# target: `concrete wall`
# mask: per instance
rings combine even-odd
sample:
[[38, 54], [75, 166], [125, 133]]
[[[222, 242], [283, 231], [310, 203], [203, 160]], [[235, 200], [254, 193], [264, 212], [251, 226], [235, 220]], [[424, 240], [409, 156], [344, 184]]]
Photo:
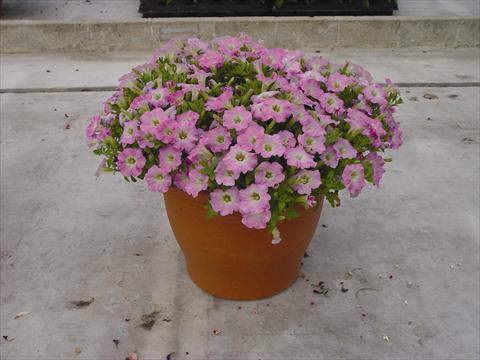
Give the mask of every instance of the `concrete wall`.
[[75, 22], [14, 20], [5, 20], [0, 23], [0, 53], [47, 52], [69, 52], [73, 51], [92, 52], [121, 51], [148, 51], [174, 36], [186, 34], [208, 39], [215, 36], [245, 32], [256, 38], [264, 39], [269, 46], [310, 49], [348, 47], [379, 48], [430, 47], [444, 48], [471, 47], [480, 47], [480, 17], [340, 17], [290, 17], [286, 18], [264, 17], [238, 18], [192, 18], [142, 19], [119, 21], [79, 21]]

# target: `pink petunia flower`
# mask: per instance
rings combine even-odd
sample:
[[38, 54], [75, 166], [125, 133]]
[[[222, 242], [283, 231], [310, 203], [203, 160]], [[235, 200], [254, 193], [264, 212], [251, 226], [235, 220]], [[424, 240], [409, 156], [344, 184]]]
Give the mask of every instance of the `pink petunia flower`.
[[379, 85], [369, 85], [364, 88], [362, 92], [366, 100], [370, 101], [371, 103], [375, 103], [380, 105], [384, 105], [388, 103], [386, 99], [386, 94], [383, 88]]
[[208, 185], [208, 176], [202, 174], [199, 170], [195, 169], [191, 169], [188, 174], [188, 181], [185, 186], [185, 191], [194, 198], [198, 196], [199, 192], [207, 189]]
[[230, 129], [234, 129], [240, 131], [248, 127], [252, 120], [252, 114], [243, 106], [237, 106], [233, 108], [225, 111], [223, 117], [223, 124], [226, 128]]
[[254, 169], [257, 164], [257, 159], [256, 155], [243, 149], [240, 145], [236, 145], [231, 147], [229, 151], [225, 156], [223, 160], [228, 168], [236, 172], [245, 173]]
[[173, 178], [173, 182], [176, 187], [181, 190], [186, 192], [185, 189], [186, 186], [189, 181], [188, 174], [182, 171], [177, 171], [174, 176]]
[[282, 69], [283, 67], [283, 60], [287, 53], [287, 50], [282, 48], [273, 48], [269, 49], [265, 48], [260, 59], [262, 63], [271, 67], [275, 69]]
[[181, 90], [184, 95], [188, 93], [192, 94], [191, 95], [191, 100], [195, 102], [198, 98], [201, 91], [207, 92], [208, 88], [202, 85], [196, 84], [180, 84], [182, 90]]
[[176, 120], [179, 122], [185, 122], [195, 125], [199, 118], [199, 114], [195, 112], [191, 111], [186, 111], [188, 112], [185, 112], [176, 116]]
[[305, 134], [301, 134], [298, 138], [300, 144], [304, 147], [306, 151], [312, 154], [321, 153], [325, 150], [325, 143], [324, 145], [325, 140], [324, 136], [314, 136], [304, 133]]
[[210, 161], [214, 156], [206, 146], [206, 140], [205, 138], [201, 138], [194, 148], [190, 150], [187, 158], [192, 162], [199, 162], [203, 160]]
[[329, 115], [323, 114], [319, 114], [318, 117], [318, 122], [319, 122], [321, 126], [325, 128], [327, 126], [331, 124], [335, 124], [336, 123]]
[[158, 133], [160, 129], [160, 125], [169, 121], [170, 119], [170, 114], [161, 109], [162, 108], [157, 108], [153, 110], [145, 113], [140, 117], [140, 129], [145, 132], [149, 132], [153, 134], [158, 138]]
[[142, 110], [142, 112], [146, 112], [150, 110], [149, 104], [150, 96], [149, 94], [143, 94], [133, 99], [129, 106], [128, 110], [132, 112], [132, 113], [139, 110]]
[[342, 100], [332, 93], [324, 93], [320, 98], [320, 103], [324, 110], [328, 113], [332, 114], [343, 108], [344, 104]]
[[241, 220], [244, 225], [249, 228], [259, 229], [263, 229], [267, 227], [267, 223], [269, 222], [271, 217], [271, 213], [270, 210], [263, 210], [262, 212], [256, 213], [250, 213], [242, 214], [242, 220]]
[[224, 36], [219, 38], [215, 39], [215, 43], [216, 43], [220, 52], [230, 57], [234, 56], [235, 54], [239, 52], [242, 46], [242, 41], [238, 38], [230, 36]]
[[305, 95], [309, 96], [315, 99], [319, 99], [324, 93], [320, 86], [319, 82], [313, 79], [302, 79], [300, 82], [300, 86], [303, 91], [304, 91]]
[[279, 91], [275, 91], [277, 90], [273, 91], [269, 91], [260, 93], [261, 94], [251, 96], [250, 100], [254, 103], [260, 103], [264, 100], [272, 97], [279, 93]]
[[183, 150], [188, 151], [192, 150], [195, 146], [198, 140], [198, 130], [195, 126], [195, 123], [187, 122], [188, 121], [183, 121], [176, 124], [174, 131], [174, 137], [173, 146], [179, 150]]
[[321, 156], [321, 160], [328, 166], [332, 168], [336, 168], [340, 159], [340, 157], [337, 152], [334, 148], [333, 146], [328, 146]]
[[291, 132], [287, 130], [281, 130], [283, 131], [279, 131], [277, 134], [280, 138], [281, 141], [285, 148], [290, 148], [295, 147], [296, 143], [295, 137], [292, 132]]
[[211, 50], [207, 50], [204, 54], [199, 57], [198, 61], [199, 65], [205, 69], [209, 69], [212, 67], [218, 67], [224, 63], [224, 56], [218, 52]]
[[226, 88], [222, 94], [220, 96], [216, 97], [210, 97], [207, 101], [205, 105], [205, 109], [209, 111], [213, 111], [218, 112], [224, 111], [228, 104], [230, 106], [230, 102], [233, 95], [233, 92], [231, 88]]
[[176, 127], [177, 123], [174, 121], [169, 119], [167, 121], [160, 123], [156, 129], [155, 135], [157, 139], [161, 141], [166, 144], [168, 144], [173, 143], [176, 139]]
[[333, 146], [333, 147], [339, 156], [344, 159], [352, 159], [356, 157], [357, 155], [357, 150], [352, 146], [348, 140], [341, 138], [339, 138]]
[[205, 137], [206, 145], [214, 152], [218, 152], [226, 150], [230, 147], [232, 139], [229, 131], [222, 126], [220, 126], [210, 130], [205, 133]]
[[137, 134], [136, 141], [137, 141], [140, 148], [142, 149], [149, 148], [153, 148], [154, 146], [155, 137], [152, 133], [143, 131], [138, 129]]
[[252, 121], [250, 125], [238, 135], [237, 139], [237, 143], [244, 149], [248, 151], [254, 150], [258, 143], [261, 143], [265, 135], [263, 127]]
[[394, 149], [398, 149], [403, 143], [403, 134], [398, 125], [396, 125], [390, 129], [391, 134], [390, 138], [389, 143], [390, 148]]
[[372, 152], [366, 156], [366, 160], [370, 162], [372, 164], [373, 168], [373, 182], [375, 186], [379, 187], [379, 184], [382, 177], [385, 172], [384, 167], [385, 162], [383, 158], [383, 157], [376, 153]]
[[371, 118], [363, 112], [359, 110], [351, 108], [347, 110], [347, 116], [345, 120], [350, 126], [350, 130], [352, 131], [356, 131], [363, 130], [367, 128], [370, 120]]
[[292, 177], [294, 178], [295, 182], [293, 186], [294, 190], [298, 193], [307, 195], [311, 194], [312, 190], [313, 190], [319, 187], [321, 183], [321, 178], [319, 170], [302, 170]]
[[215, 173], [215, 180], [218, 184], [228, 186], [233, 186], [235, 185], [235, 181], [239, 178], [240, 174], [240, 172], [229, 169], [226, 164], [222, 161], [220, 161], [216, 168]]
[[312, 118], [308, 120], [303, 123], [302, 128], [303, 133], [313, 136], [323, 136], [327, 133], [326, 132], [325, 128], [320, 124], [320, 122]]
[[366, 184], [364, 176], [364, 167], [360, 164], [350, 164], [345, 167], [343, 172], [342, 177], [343, 182], [347, 189], [352, 195], [356, 195], [360, 193], [360, 192]]
[[281, 137], [276, 134], [272, 135], [265, 134], [261, 141], [256, 143], [255, 149], [256, 153], [261, 154], [264, 158], [268, 158], [274, 156], [282, 156], [285, 152], [285, 147], [282, 143]]
[[167, 192], [172, 182], [171, 176], [160, 168], [155, 165], [150, 168], [145, 176], [145, 180], [147, 184], [147, 188], [151, 191], [156, 192], [160, 192], [164, 193]]
[[101, 117], [98, 115], [96, 115], [91, 118], [89, 123], [86, 129], [86, 134], [87, 142], [91, 147], [96, 143], [105, 139], [105, 137], [110, 136], [111, 132], [109, 128], [104, 128], [101, 122]]
[[172, 146], [168, 146], [170, 147], [163, 148], [159, 150], [159, 166], [162, 171], [168, 173], [177, 168], [181, 164], [181, 160], [182, 152], [178, 150]]
[[222, 216], [224, 216], [232, 214], [239, 209], [239, 199], [238, 190], [234, 187], [225, 190], [217, 189], [210, 193], [210, 203], [214, 211], [218, 212]]
[[265, 161], [258, 166], [255, 171], [255, 182], [259, 184], [265, 184], [269, 187], [274, 187], [280, 183], [285, 179], [285, 175], [283, 172], [283, 167], [278, 163], [273, 163]]
[[145, 158], [143, 155], [141, 150], [133, 148], [127, 148], [122, 151], [118, 156], [117, 165], [122, 175], [127, 176], [137, 176], [141, 174], [144, 166], [146, 162]]
[[137, 133], [138, 129], [138, 125], [136, 120], [132, 120], [132, 121], [125, 122], [124, 127], [124, 129], [122, 135], [120, 139], [120, 142], [122, 145], [133, 144], [136, 140]]
[[380, 146], [381, 142], [381, 137], [385, 136], [386, 132], [381, 121], [377, 119], [373, 119], [369, 118], [368, 125], [366, 129], [362, 131], [362, 134], [369, 137], [374, 139], [378, 141], [376, 143], [375, 141], [372, 145], [377, 147]]
[[188, 78], [191, 79], [196, 79], [198, 84], [204, 86], [206, 85], [206, 79], [211, 76], [212, 76], [212, 73], [203, 71], [203, 70], [196, 68], [193, 74], [188, 75]]
[[271, 198], [268, 192], [268, 186], [265, 184], [252, 184], [245, 189], [239, 191], [239, 196], [240, 202], [239, 207], [242, 213], [258, 213], [263, 211], [269, 208], [269, 202]]
[[329, 91], [337, 93], [342, 92], [346, 87], [350, 85], [353, 81], [350, 77], [344, 75], [338, 72], [335, 72], [329, 76], [327, 81], [326, 84]]
[[312, 155], [306, 152], [302, 146], [295, 146], [297, 147], [287, 149], [285, 153], [285, 157], [288, 165], [296, 167], [300, 169], [304, 169], [316, 166], [316, 162], [314, 160]]
[[150, 90], [149, 94], [150, 96], [149, 102], [152, 106], [156, 108], [160, 107], [164, 107], [168, 105], [168, 96], [170, 92], [168, 88], [157, 88], [159, 89], [154, 89]]
[[289, 101], [280, 99], [273, 98], [269, 98], [261, 102], [255, 104], [255, 106], [252, 105], [253, 115], [257, 118], [263, 121], [267, 121], [271, 119], [278, 123], [285, 122], [288, 117], [292, 115], [293, 105]]

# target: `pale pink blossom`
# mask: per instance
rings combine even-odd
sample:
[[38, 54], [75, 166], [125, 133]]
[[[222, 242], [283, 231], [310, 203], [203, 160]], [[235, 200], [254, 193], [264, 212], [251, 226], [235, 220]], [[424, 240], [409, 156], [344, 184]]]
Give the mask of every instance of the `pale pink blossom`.
[[245, 189], [239, 191], [239, 195], [240, 203], [239, 207], [243, 213], [257, 213], [265, 210], [269, 208], [269, 202], [271, 198], [268, 192], [268, 186], [265, 184], [252, 184]]
[[205, 134], [206, 145], [214, 152], [220, 152], [226, 150], [230, 147], [231, 141], [232, 141], [231, 136], [228, 130], [222, 126], [220, 126], [207, 131]]
[[246, 213], [242, 214], [242, 222], [246, 227], [256, 229], [262, 229], [266, 228], [267, 224], [270, 220], [271, 216], [271, 214], [270, 210], [264, 210], [258, 213]]
[[172, 179], [170, 175], [157, 166], [155, 165], [150, 168], [145, 176], [145, 180], [147, 185], [147, 188], [151, 191], [156, 192], [160, 192], [164, 193], [167, 192], [172, 182]]
[[344, 159], [352, 159], [356, 157], [357, 155], [357, 150], [352, 146], [348, 140], [341, 138], [336, 140], [336, 142], [333, 146], [333, 147], [339, 156]]
[[238, 135], [237, 139], [237, 143], [244, 149], [248, 151], [254, 150], [258, 144], [262, 142], [263, 138], [265, 135], [264, 128], [253, 122], [249, 126]]
[[342, 179], [344, 184], [349, 192], [353, 195], [357, 195], [363, 188], [366, 184], [364, 176], [364, 167], [360, 164], [350, 164], [345, 167], [342, 175]]
[[282, 156], [286, 149], [282, 142], [281, 138], [277, 134], [271, 135], [265, 134], [261, 141], [256, 144], [255, 148], [255, 152], [263, 156], [261, 157], [268, 158], [274, 156]]
[[159, 166], [162, 171], [168, 173], [177, 168], [181, 163], [182, 157], [182, 152], [172, 146], [168, 146], [170, 147], [163, 148], [159, 150]]
[[218, 212], [222, 216], [224, 216], [232, 214], [239, 209], [239, 199], [238, 190], [234, 187], [225, 190], [221, 189], [216, 189], [210, 193], [210, 203], [214, 211]]
[[341, 158], [333, 146], [328, 146], [321, 156], [321, 160], [328, 166], [332, 168], [336, 168], [338, 164], [338, 163]]
[[342, 73], [335, 72], [329, 76], [327, 81], [326, 84], [329, 91], [337, 93], [341, 92], [348, 86], [352, 83], [352, 79], [350, 77], [340, 74]]
[[223, 161], [220, 161], [216, 168], [215, 173], [215, 180], [218, 184], [227, 186], [231, 186], [235, 185], [235, 181], [239, 178], [241, 172], [230, 169]]
[[304, 169], [316, 166], [316, 162], [314, 160], [312, 155], [306, 152], [302, 146], [297, 146], [294, 148], [290, 148], [286, 150], [285, 155], [286, 160], [288, 165], [296, 167], [300, 169]]
[[233, 92], [231, 88], [226, 88], [222, 94], [217, 97], [210, 97], [207, 102], [206, 101], [205, 108], [206, 110], [219, 112], [224, 111], [227, 106], [230, 105], [230, 102], [233, 95]]
[[261, 184], [265, 184], [269, 187], [274, 187], [280, 183], [285, 179], [285, 175], [283, 172], [283, 167], [278, 163], [272, 163], [267, 161], [263, 161], [255, 170], [255, 182]]
[[292, 176], [295, 181], [293, 187], [296, 192], [300, 194], [304, 194], [308, 195], [315, 189], [319, 187], [321, 183], [321, 178], [319, 170], [303, 170]]
[[188, 174], [188, 180], [185, 185], [185, 192], [186, 192], [193, 197], [197, 197], [200, 192], [206, 190], [208, 186], [208, 176], [202, 174], [199, 170], [195, 169], [191, 169]]
[[320, 98], [320, 103], [323, 108], [327, 113], [332, 114], [338, 111], [343, 108], [344, 104], [342, 100], [332, 93], [324, 93]]
[[120, 141], [121, 144], [125, 145], [129, 144], [133, 144], [136, 140], [136, 138], [138, 130], [138, 125], [136, 120], [132, 120], [124, 123], [124, 128]]
[[211, 50], [207, 50], [204, 54], [199, 57], [198, 61], [199, 65], [205, 69], [209, 69], [213, 67], [218, 67], [224, 63], [224, 56], [221, 54], [215, 51]]
[[379, 184], [382, 177], [385, 172], [384, 167], [385, 162], [383, 158], [383, 157], [376, 153], [372, 152], [367, 155], [366, 160], [370, 162], [372, 164], [373, 168], [373, 182], [375, 186], [379, 187]]
[[248, 127], [252, 120], [252, 114], [243, 106], [237, 106], [225, 111], [223, 117], [223, 124], [226, 128], [230, 129], [234, 129], [240, 131]]
[[141, 150], [133, 148], [125, 148], [118, 156], [117, 165], [122, 175], [127, 176], [137, 176], [141, 174], [146, 161], [145, 157], [143, 155]]
[[325, 146], [324, 144], [325, 140], [324, 136], [316, 136], [310, 135], [307, 133], [303, 133], [305, 134], [301, 134], [298, 138], [300, 144], [304, 147], [306, 151], [312, 154], [321, 153], [325, 150]]
[[257, 164], [257, 160], [256, 155], [252, 153], [247, 151], [239, 146], [240, 145], [236, 145], [231, 147], [229, 151], [225, 156], [223, 160], [228, 168], [236, 172], [245, 173], [254, 169]]

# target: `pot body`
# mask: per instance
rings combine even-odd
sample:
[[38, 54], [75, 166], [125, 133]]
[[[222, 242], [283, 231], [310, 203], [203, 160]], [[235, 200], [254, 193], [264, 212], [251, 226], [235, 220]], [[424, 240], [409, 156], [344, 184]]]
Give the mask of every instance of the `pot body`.
[[188, 271], [193, 281], [206, 292], [218, 297], [235, 300], [254, 300], [272, 296], [286, 289], [295, 282], [299, 274], [302, 257], [317, 227], [323, 203], [323, 196], [320, 200], [317, 209], [302, 210], [300, 217], [280, 222], [278, 226], [282, 240], [279, 244], [272, 244], [272, 234], [267, 230], [248, 229], [241, 222], [241, 216], [237, 213], [227, 216], [219, 216], [207, 220], [205, 205], [208, 201], [208, 194], [202, 192], [196, 199], [177, 189], [172, 187], [164, 195], [167, 213], [174, 234], [185, 256]]

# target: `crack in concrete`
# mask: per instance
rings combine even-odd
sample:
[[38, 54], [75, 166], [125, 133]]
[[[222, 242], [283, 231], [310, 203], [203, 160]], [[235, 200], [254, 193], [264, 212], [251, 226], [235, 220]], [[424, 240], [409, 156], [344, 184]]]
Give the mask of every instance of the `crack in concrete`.
[[[82, 92], [107, 92], [114, 91], [118, 88], [114, 86], [92, 86], [88, 87], [63, 87], [41, 88], [10, 88], [0, 89], [0, 94], [7, 94], [11, 93], [16, 94], [45, 93], [59, 93]], [[411, 82], [396, 83], [396, 85], [402, 88], [412, 88], [435, 87], [446, 88], [453, 87], [451, 88], [466, 87], [480, 87], [480, 82], [474, 81], [472, 82], [449, 82], [439, 83], [431, 82], [423, 83]], [[378, 83], [383, 85], [382, 83]]]

